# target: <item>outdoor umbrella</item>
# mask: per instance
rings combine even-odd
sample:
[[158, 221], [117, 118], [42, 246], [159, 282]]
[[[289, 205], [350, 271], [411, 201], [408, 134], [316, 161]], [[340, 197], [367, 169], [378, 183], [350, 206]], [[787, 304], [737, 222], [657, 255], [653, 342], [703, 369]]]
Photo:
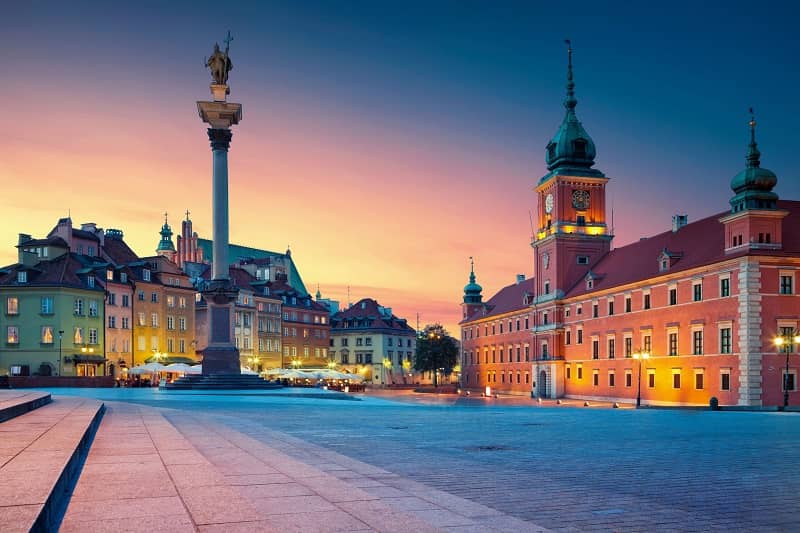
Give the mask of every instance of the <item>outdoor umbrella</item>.
[[163, 369], [167, 372], [182, 373], [186, 373], [191, 371], [192, 366], [184, 363], [174, 363], [167, 366]]

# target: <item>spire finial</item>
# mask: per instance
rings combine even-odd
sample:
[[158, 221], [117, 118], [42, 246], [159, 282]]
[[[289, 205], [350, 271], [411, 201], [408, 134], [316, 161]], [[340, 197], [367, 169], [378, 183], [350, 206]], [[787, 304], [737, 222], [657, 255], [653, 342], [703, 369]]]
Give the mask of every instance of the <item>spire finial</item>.
[[574, 110], [577, 104], [577, 101], [575, 97], [574, 89], [575, 85], [573, 80], [572, 49], [570, 39], [565, 39], [565, 44], [567, 45], [568, 57], [567, 84], [566, 83], [567, 96], [564, 102], [564, 105], [568, 112]]
[[165, 224], [169, 223], [168, 222], [168, 214], [166, 211], [164, 214]]
[[750, 106], [749, 111], [751, 116], [749, 124], [751, 136], [748, 153], [746, 157], [747, 167], [752, 168], [756, 168], [760, 166], [760, 153], [757, 147], [755, 136], [756, 121], [754, 115], [754, 110]]
[[468, 258], [470, 259], [471, 270], [469, 279], [471, 283], [475, 283], [474, 262], [474, 259], [472, 255]]
[[190, 221], [189, 220], [190, 211], [187, 209], [185, 213], [186, 217], [186, 221]]

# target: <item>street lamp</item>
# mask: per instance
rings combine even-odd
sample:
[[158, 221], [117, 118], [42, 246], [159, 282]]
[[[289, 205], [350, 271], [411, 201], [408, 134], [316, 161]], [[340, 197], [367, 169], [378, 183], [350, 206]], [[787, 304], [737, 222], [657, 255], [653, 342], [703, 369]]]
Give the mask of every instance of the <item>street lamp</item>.
[[638, 361], [638, 383], [636, 404], [636, 408], [639, 408], [641, 404], [641, 384], [642, 364], [642, 360], [645, 360], [649, 358], [649, 354], [645, 351], [637, 351], [632, 354], [632, 357]]
[[61, 365], [62, 357], [62, 340], [64, 332], [64, 330], [58, 330], [59, 347], [58, 370], [58, 375], [61, 376], [62, 374], [62, 363]]
[[784, 409], [788, 407], [789, 393], [789, 355], [793, 348], [800, 344], [800, 334], [796, 331], [792, 333], [788, 333], [780, 336], [776, 336], [773, 341], [775, 345], [779, 350], [783, 349], [786, 355], [785, 364], [785, 372], [783, 380], [784, 396], [784, 401], [783, 405]]

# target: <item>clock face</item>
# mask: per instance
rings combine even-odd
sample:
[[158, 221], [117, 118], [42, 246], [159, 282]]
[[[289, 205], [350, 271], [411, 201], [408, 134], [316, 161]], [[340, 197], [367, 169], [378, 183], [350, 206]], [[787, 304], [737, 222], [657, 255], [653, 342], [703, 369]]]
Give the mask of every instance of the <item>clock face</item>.
[[575, 209], [581, 210], [585, 210], [589, 208], [590, 200], [590, 193], [586, 190], [577, 189], [573, 190], [572, 197], [572, 204]]
[[545, 201], [545, 212], [549, 214], [553, 211], [554, 201], [553, 195], [554, 194], [550, 193], [546, 196]]

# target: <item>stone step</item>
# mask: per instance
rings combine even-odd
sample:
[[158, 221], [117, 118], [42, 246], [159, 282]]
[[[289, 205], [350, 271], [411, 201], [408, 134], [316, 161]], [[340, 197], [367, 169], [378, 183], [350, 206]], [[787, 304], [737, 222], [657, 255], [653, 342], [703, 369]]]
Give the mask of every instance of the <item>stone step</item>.
[[51, 394], [43, 392], [0, 390], [0, 423], [21, 415], [47, 404], [52, 401]]
[[203, 390], [226, 389], [234, 390], [277, 389], [282, 387], [281, 383], [267, 381], [258, 376], [243, 374], [216, 374], [208, 376], [198, 375], [187, 375], [171, 383], [167, 383], [164, 388], [170, 390]]
[[0, 427], [0, 528], [3, 532], [56, 531], [67, 502], [69, 491], [80, 473], [80, 469], [104, 410], [104, 403], [95, 400], [78, 398], [57, 397], [49, 404], [5, 422]]

